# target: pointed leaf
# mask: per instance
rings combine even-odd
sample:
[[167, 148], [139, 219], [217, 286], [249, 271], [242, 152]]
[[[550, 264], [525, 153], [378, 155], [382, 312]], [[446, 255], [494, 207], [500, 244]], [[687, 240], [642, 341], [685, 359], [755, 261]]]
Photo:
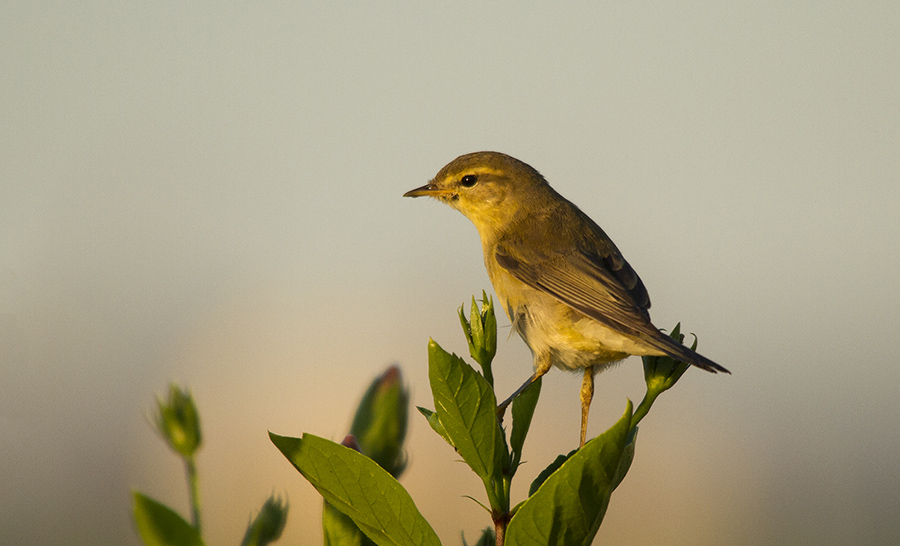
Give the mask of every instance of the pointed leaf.
[[521, 505], [510, 522], [507, 531], [505, 545], [510, 546], [553, 546], [590, 545], [599, 527], [608, 505], [630, 429], [632, 406], [629, 400], [625, 415], [605, 433], [589, 442], [572, 456], [541, 485], [537, 492]]
[[473, 344], [477, 347], [483, 346], [484, 342], [484, 326], [481, 319], [481, 314], [474, 296], [473, 295], [471, 306], [470, 317], [470, 328]]
[[457, 356], [447, 353], [432, 340], [429, 344], [429, 376], [434, 398], [436, 413], [451, 443], [474, 472], [486, 481], [500, 475], [507, 452], [504, 445], [505, 441], [496, 416], [496, 399], [492, 389], [483, 377]]
[[425, 416], [432, 429], [436, 432], [450, 445], [456, 449], [451, 440], [448, 436], [436, 413], [425, 408], [417, 406], [418, 411], [424, 416]]
[[529, 497], [535, 493], [543, 483], [573, 455], [579, 450], [577, 448], [564, 455], [562, 454], [557, 456], [534, 480], [530, 486], [529, 491]]
[[510, 435], [510, 444], [512, 459], [509, 470], [510, 474], [514, 474], [521, 460], [522, 449], [531, 423], [541, 390], [542, 378], [538, 378], [513, 400], [512, 407], [512, 431]]
[[631, 431], [625, 445], [622, 456], [619, 463], [613, 483], [612, 489], [615, 490], [620, 484], [629, 470], [634, 458], [635, 452], [635, 444], [638, 427], [634, 426]]
[[484, 344], [488, 356], [488, 360], [492, 360], [496, 353], [497, 347], [497, 326], [496, 315], [494, 311], [494, 305], [492, 300], [483, 290], [482, 295], [482, 310], [484, 337]]
[[373, 461], [354, 450], [331, 441], [309, 434], [304, 434], [302, 439], [279, 436], [271, 433], [270, 438], [273, 443], [332, 506], [351, 518], [358, 527], [379, 546], [401, 545], [406, 546], [439, 546], [440, 542], [431, 527], [419, 512], [408, 493], [392, 476]]
[[170, 508], [157, 501], [138, 492], [133, 492], [133, 512], [138, 531], [144, 543], [148, 546], [203, 546], [203, 542], [197, 530]]

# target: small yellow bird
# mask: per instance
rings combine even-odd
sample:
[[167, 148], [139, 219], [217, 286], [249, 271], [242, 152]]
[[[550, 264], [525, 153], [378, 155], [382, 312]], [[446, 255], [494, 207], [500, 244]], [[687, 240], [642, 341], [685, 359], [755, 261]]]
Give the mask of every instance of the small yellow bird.
[[581, 442], [584, 446], [595, 374], [630, 355], [649, 356], [667, 356], [712, 372], [731, 372], [673, 340], [652, 325], [649, 315], [650, 300], [642, 281], [602, 229], [573, 204], [554, 191], [536, 169], [512, 157], [498, 152], [477, 152], [458, 157], [440, 170], [428, 184], [405, 193], [405, 197], [431, 196], [458, 210], [473, 222], [480, 235], [486, 268], [499, 300], [513, 327], [522, 337], [534, 355], [534, 374], [497, 409], [502, 413], [513, 398], [553, 366], [572, 371], [583, 369]]

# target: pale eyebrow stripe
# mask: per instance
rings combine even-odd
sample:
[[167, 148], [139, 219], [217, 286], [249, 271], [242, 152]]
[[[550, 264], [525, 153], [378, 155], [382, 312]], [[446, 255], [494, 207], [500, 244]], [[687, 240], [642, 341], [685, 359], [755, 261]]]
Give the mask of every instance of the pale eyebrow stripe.
[[498, 175], [496, 176], [503, 175], [504, 171], [499, 170], [488, 167], [479, 167], [472, 170], [473, 173], [478, 174], [485, 174]]

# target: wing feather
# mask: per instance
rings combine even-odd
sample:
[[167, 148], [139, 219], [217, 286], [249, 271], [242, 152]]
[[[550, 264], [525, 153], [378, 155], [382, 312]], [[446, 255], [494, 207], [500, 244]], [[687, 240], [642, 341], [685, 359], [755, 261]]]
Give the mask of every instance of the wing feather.
[[635, 336], [640, 332], [653, 329], [647, 310], [638, 305], [634, 298], [612, 272], [583, 254], [578, 254], [567, 257], [557, 256], [535, 263], [526, 263], [515, 258], [499, 244], [494, 255], [499, 265], [517, 279], [534, 288], [549, 294], [582, 313], [622, 333]]
[[534, 218], [519, 230], [515, 239], [509, 241], [509, 247], [502, 240], [494, 247], [494, 257], [499, 265], [516, 279], [559, 300], [563, 303], [620, 333], [639, 339], [648, 345], [676, 359], [691, 363], [711, 372], [727, 370], [714, 362], [694, 352], [661, 333], [651, 323], [649, 313], [650, 301], [646, 288], [637, 274], [602, 230], [580, 211], [574, 208], [574, 213], [585, 219], [594, 230], [592, 237], [584, 239], [572, 234], [579, 243], [574, 251], [568, 254], [545, 250], [537, 252], [532, 245], [521, 243], [538, 230], [548, 233], [566, 229], [568, 223], [552, 217]]

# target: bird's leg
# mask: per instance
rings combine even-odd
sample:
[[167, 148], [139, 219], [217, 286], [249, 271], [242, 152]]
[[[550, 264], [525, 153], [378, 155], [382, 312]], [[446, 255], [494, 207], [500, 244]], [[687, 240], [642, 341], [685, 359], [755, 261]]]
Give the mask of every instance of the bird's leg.
[[511, 395], [497, 406], [497, 411], [498, 419], [502, 422], [503, 417], [507, 408], [516, 397], [541, 376], [536, 372], [535, 372]]
[[506, 410], [513, 400], [535, 381], [547, 373], [552, 365], [548, 354], [536, 357], [535, 368], [535, 372], [511, 395], [505, 400], [497, 406], [497, 415], [501, 425]]
[[580, 437], [580, 447], [584, 447], [586, 439], [588, 416], [590, 407], [594, 392], [594, 382], [595, 366], [590, 366], [585, 369], [580, 394], [582, 406], [581, 432]]

